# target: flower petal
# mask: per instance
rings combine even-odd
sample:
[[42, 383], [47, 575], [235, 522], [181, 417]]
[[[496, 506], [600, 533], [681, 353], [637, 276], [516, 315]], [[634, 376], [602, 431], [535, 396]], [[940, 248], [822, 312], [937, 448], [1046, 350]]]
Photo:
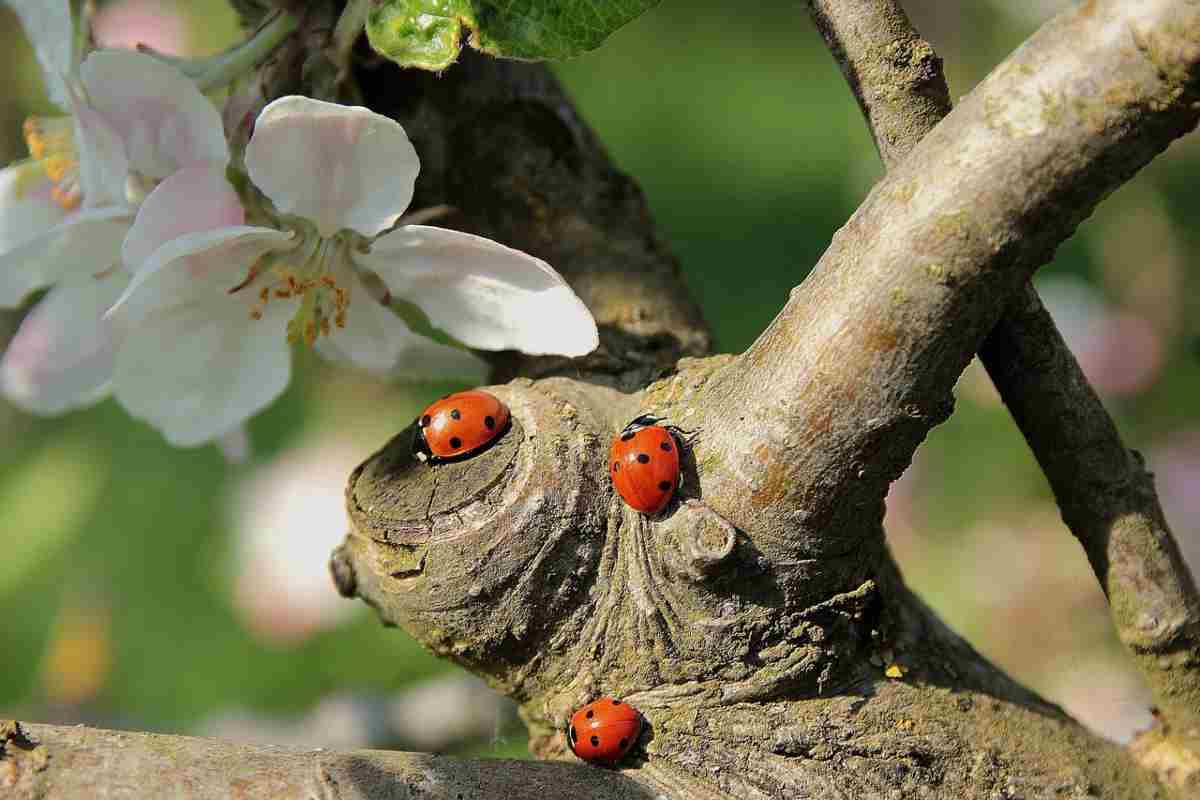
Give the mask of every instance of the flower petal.
[[124, 242], [122, 254], [126, 268], [135, 275], [130, 286], [114, 306], [114, 311], [136, 295], [141, 285], [151, 282], [134, 305], [123, 312], [127, 321], [138, 318], [154, 308], [188, 301], [199, 294], [217, 294], [226, 292], [244, 280], [251, 265], [265, 252], [292, 247], [292, 235], [274, 229], [241, 225], [244, 213], [237, 195], [224, 177], [223, 169], [199, 166], [182, 169], [166, 179], [147, 196]]
[[560, 276], [546, 262], [482, 237], [429, 226], [404, 226], [376, 240], [369, 254], [355, 256], [358, 263], [375, 271], [394, 294], [418, 305], [436, 326], [471, 347], [488, 350], [516, 349], [527, 354], [581, 356], [598, 347], [598, 332], [591, 313]]
[[114, 381], [114, 395], [132, 416], [144, 420], [161, 431], [169, 443], [183, 447], [199, 445], [227, 435], [278, 397], [286, 387], [290, 376], [290, 352], [283, 329], [293, 309], [285, 303], [267, 305], [262, 320], [250, 320], [246, 303], [231, 300], [224, 303], [194, 303], [167, 309], [143, 318], [122, 344], [117, 354]]
[[0, 254], [0, 308], [17, 306], [30, 291], [52, 284], [68, 276], [85, 277], [106, 272], [119, 263], [121, 242], [129, 228], [127, 213], [123, 208], [106, 208], [72, 214], [63, 222], [53, 228], [27, 240], [12, 250]]
[[346, 328], [333, 328], [330, 335], [319, 338], [316, 349], [329, 360], [346, 362], [379, 376], [411, 380], [429, 380], [439, 378], [461, 378], [476, 383], [482, 381], [486, 374], [486, 365], [479, 359], [466, 351], [441, 344], [412, 332], [398, 315], [375, 300], [357, 278], [349, 278], [352, 302], [348, 310]]
[[219, 112], [191, 81], [175, 68], [146, 54], [117, 50], [100, 50], [91, 54], [81, 66], [81, 75], [89, 105], [101, 114], [124, 141], [131, 168], [144, 176], [161, 180], [182, 167], [205, 163], [227, 164], [229, 153]]
[[152, 257], [138, 267], [129, 286], [109, 311], [108, 316], [128, 325], [162, 308], [221, 298], [230, 293], [247, 277], [251, 265], [267, 252], [291, 248], [291, 235], [269, 228], [239, 226], [184, 235], [170, 241], [155, 251]]
[[124, 287], [126, 279], [121, 273], [108, 278], [74, 281], [54, 287], [27, 316], [0, 361], [0, 390], [15, 405], [31, 413], [51, 415], [91, 405], [108, 395], [113, 369], [114, 342], [109, 326], [102, 321], [102, 314]]
[[68, 213], [54, 201], [50, 193], [54, 185], [39, 165], [32, 162], [24, 162], [0, 170], [0, 255], [7, 252], [43, 233], [47, 232], [66, 219]]
[[100, 207], [114, 205], [126, 205], [126, 190], [130, 166], [125, 143], [116, 129], [98, 112], [87, 105], [74, 84], [67, 83], [75, 126], [75, 140], [78, 151], [80, 186], [85, 207]]
[[53, 103], [64, 110], [69, 107], [64, 78], [72, 73], [73, 65], [73, 48], [75, 40], [69, 0], [7, 0], [8, 5], [14, 9], [28, 38], [33, 46], [44, 75], [46, 94]]
[[225, 178], [224, 168], [220, 166], [200, 165], [181, 169], [165, 179], [144, 200], [122, 248], [122, 257], [127, 267], [136, 272], [164, 244], [183, 235], [243, 225], [245, 215], [237, 193]]
[[281, 213], [299, 215], [315, 222], [321, 235], [327, 237], [347, 227], [367, 237], [374, 236], [393, 225], [411, 201], [420, 161], [403, 128], [393, 120], [361, 107], [351, 107], [290, 95], [271, 102], [259, 116], [245, 154], [246, 168], [253, 182], [271, 199]]

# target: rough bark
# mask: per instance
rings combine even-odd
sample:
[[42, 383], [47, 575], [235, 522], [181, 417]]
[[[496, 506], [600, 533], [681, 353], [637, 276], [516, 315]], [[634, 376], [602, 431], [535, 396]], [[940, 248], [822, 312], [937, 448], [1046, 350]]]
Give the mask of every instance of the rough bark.
[[103, 798], [137, 800], [168, 797], [255, 800], [298, 798], [318, 800], [453, 800], [536, 797], [552, 800], [633, 800], [654, 798], [654, 791], [614, 771], [584, 769], [574, 765], [505, 760], [481, 761], [426, 754], [368, 750], [337, 753], [324, 750], [240, 745], [213, 739], [7, 722], [0, 722], [0, 796], [14, 800], [43, 800], [47, 798]]
[[[1200, 595], [1163, 516], [1151, 479], [1138, 455], [1126, 449], [1113, 422], [1031, 286], [1026, 286], [982, 345], [980, 357], [1049, 480], [1068, 527], [1079, 540], [1110, 603], [1115, 626], [1153, 692], [1161, 726], [1142, 737], [1137, 750], [1172, 782], [1200, 781]], [[950, 111], [949, 91], [933, 48], [921, 39], [895, 0], [812, 0], [808, 8], [861, 105], [886, 167], [893, 168]]]
[[[1158, 797], [1165, 791], [1124, 749], [1100, 740], [994, 669], [944, 626], [905, 588], [886, 550], [880, 525], [884, 494], [930, 427], [950, 413], [953, 382], [1029, 276], [1104, 196], [1197, 121], [1200, 8], [1189, 2], [1087, 2], [1046, 26], [929, 134], [875, 189], [769, 329], [742, 356], [673, 359], [707, 350], [707, 334], [631, 182], [617, 174], [542, 68], [469, 58], [438, 81], [385, 68], [362, 78], [363, 97], [404, 122], [424, 156], [421, 201], [456, 205], [459, 223], [548, 258], [572, 281], [603, 323], [603, 356], [573, 364], [506, 358], [501, 373], [528, 375], [493, 388], [512, 408], [514, 424], [498, 445], [467, 461], [430, 468], [411, 459], [411, 426], [355, 471], [346, 492], [352, 529], [331, 562], [335, 582], [434, 650], [476, 671], [519, 702], [541, 756], [569, 758], [561, 732], [572, 710], [601, 693], [623, 696], [642, 710], [650, 724], [620, 772], [566, 764], [553, 780], [582, 779], [574, 796], [600, 796], [621, 777], [668, 797]], [[613, 494], [607, 475], [607, 443], [626, 421], [642, 412], [655, 412], [690, 432], [680, 501], [656, 519], [635, 514]], [[149, 737], [123, 749], [135, 754], [103, 779], [113, 786], [148, 759], [162, 773], [170, 762], [211, 764], [212, 743]], [[46, 780], [74, 781], [87, 767], [55, 755], [95, 741], [95, 759], [117, 759], [118, 744], [85, 729], [37, 728], [49, 755]], [[522, 780], [485, 795], [556, 796], [531, 767]], [[258, 751], [222, 750], [216, 767], [266, 769]], [[293, 755], [280, 780], [311, 780], [312, 761]], [[388, 779], [373, 785], [374, 796], [404, 796], [412, 784]], [[509, 767], [454, 761], [466, 775], [497, 775]], [[412, 768], [407, 756], [392, 754], [399, 772]], [[207, 791], [203, 775], [181, 793]]]

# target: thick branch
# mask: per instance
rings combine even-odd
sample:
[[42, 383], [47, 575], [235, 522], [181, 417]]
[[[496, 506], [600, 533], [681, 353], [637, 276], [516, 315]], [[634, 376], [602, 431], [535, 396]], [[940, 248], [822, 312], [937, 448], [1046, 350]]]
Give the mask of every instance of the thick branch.
[[315, 798], [321, 800], [450, 800], [469, 798], [537, 797], [546, 800], [631, 800], [656, 797], [657, 792], [620, 773], [579, 764], [502, 760], [471, 760], [424, 754], [364, 750], [337, 754], [321, 750], [241, 745], [214, 739], [113, 731], [89, 728], [0, 722], [0, 795], [13, 800], [49, 800], [94, 797], [99, 793], [112, 798], [243, 798], [247, 800], [286, 798]]
[[[1114, 424], [1031, 287], [1026, 286], [978, 353], [1049, 479], [1068, 526], [1079, 539], [1109, 600], [1117, 630], [1133, 653], [1164, 716], [1180, 729], [1200, 728], [1200, 605], [1193, 580], [1165, 523], [1150, 477], [1139, 459], [1125, 448]], [[891, 168], [949, 112], [948, 92], [937, 61], [894, 0], [855, 0], [837, 3], [814, 0], [809, 9], [864, 109], [886, 166]], [[922, 55], [918, 63], [893, 57], [896, 52]]]
[[[411, 457], [413, 427], [403, 431], [353, 474], [346, 495], [353, 528], [333, 558], [333, 573], [343, 594], [360, 596], [435, 651], [483, 674], [518, 701], [542, 757], [566, 753], [563, 730], [575, 708], [606, 693], [639, 707], [649, 723], [626, 766], [644, 776], [669, 776], [676, 797], [773, 797], [812, 794], [991, 796], [1000, 792], [1084, 796], [1097, 785], [1113, 797], [1151, 797], [1158, 792], [1125, 751], [1098, 740], [1007, 680], [937, 624], [892, 574], [879, 526], [884, 488], [949, 401], [950, 386], [1007, 299], [1037, 263], [1033, 254], [1052, 248], [1104, 193], [1193, 121], [1188, 103], [1142, 56], [1126, 54], [1112, 41], [1134, 15], [1113, 6], [1107, 22], [1064, 23], [1025, 49], [1007, 68], [1035, 73], [1035, 87], [1006, 106], [1011, 85], [1000, 79], [991, 102], [966, 117], [910, 170], [906, 163], [876, 192], [775, 326], [745, 357], [680, 361], [676, 373], [631, 396], [565, 377], [490, 387], [512, 409], [513, 427], [496, 446], [472, 459], [431, 469]], [[430, 147], [454, 141], [468, 163], [450, 166], [439, 202], [458, 191], [471, 224], [493, 226], [511, 243], [553, 247], [534, 224], [546, 205], [526, 188], [567, 166], [578, 179], [610, 172], [594, 149], [569, 147], [581, 140], [570, 108], [543, 105], [553, 94], [517, 94], [516, 107], [469, 105], [492, 90], [442, 81], [416, 87], [425, 96], [398, 104], [395, 113], [426, 128]], [[688, 429], [680, 502], [653, 519], [627, 508], [611, 489], [606, 443], [635, 412], [652, 411]], [[1078, 81], [1117, 82], [1129, 83], [1127, 106], [1110, 94], [1092, 112], [1106, 127], [1088, 139]], [[588, 248], [574, 246], [555, 261], [572, 280], [588, 277]], [[499, 137], [475, 135], [459, 121], [480, 113], [514, 127]], [[1067, 106], [1065, 134], [1035, 124], [1049, 96]], [[626, 263], [607, 256], [593, 267], [619, 284]], [[637, 293], [641, 263], [634, 263], [631, 286]], [[608, 205], [585, 205], [588, 221]], [[1092, 62], [1114, 58], [1113, 74]], [[1079, 36], [1097, 45], [1079, 52]]]
[[697, 422], [706, 430], [699, 459], [713, 453], [705, 489], [715, 496], [708, 502], [735, 522], [754, 520], [769, 535], [790, 540], [794, 556], [811, 557], [853, 549], [863, 514], [880, 515], [886, 486], [901, 473], [928, 430], [951, 413], [953, 385], [1006, 304], [1100, 200], [1196, 122], [1197, 75], [1200, 58], [1200, 10], [1194, 4], [1164, 0], [1132, 4], [1110, 1], [1088, 3], [1053, 20], [998, 68], [878, 184], [774, 322], [744, 355], [709, 380], [702, 394], [712, 410]]

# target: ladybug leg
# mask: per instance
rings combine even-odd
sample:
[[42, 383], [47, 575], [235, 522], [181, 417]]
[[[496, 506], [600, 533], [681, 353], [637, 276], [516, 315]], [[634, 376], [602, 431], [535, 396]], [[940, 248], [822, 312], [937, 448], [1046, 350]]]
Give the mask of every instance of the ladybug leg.
[[430, 463], [432, 460], [432, 456], [420, 425], [420, 421], [418, 419], [416, 432], [414, 436], [411, 451], [413, 456], [419, 461], [423, 463]]
[[664, 418], [646, 414], [638, 417], [628, 423], [623, 430], [623, 433], [637, 430], [642, 428], [654, 426]]

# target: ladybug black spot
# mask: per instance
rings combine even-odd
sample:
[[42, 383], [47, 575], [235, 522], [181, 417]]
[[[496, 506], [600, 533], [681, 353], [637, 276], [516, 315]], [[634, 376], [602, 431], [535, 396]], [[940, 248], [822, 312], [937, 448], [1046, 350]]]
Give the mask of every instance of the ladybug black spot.
[[619, 744], [620, 748], [623, 749], [628, 746], [628, 739], [626, 738], [621, 738]]
[[618, 472], [620, 468], [620, 466], [619, 462], [614, 462], [613, 466], [613, 470], [614, 472]]
[[600, 740], [598, 736], [593, 736], [589, 739], [593, 747], [598, 747], [600, 744]]
[[660, 443], [660, 448], [666, 452], [670, 452], [672, 448], [669, 442], [664, 441]]
[[452, 409], [450, 412], [450, 417], [455, 420], [461, 420], [461, 414], [459, 409]]
[[431, 420], [431, 416], [427, 414], [422, 416], [420, 420], [420, 427], [426, 427], [430, 424]]
[[644, 453], [639, 453], [637, 456], [637, 462], [644, 464], [649, 463], [650, 459], [649, 455]]
[[634, 438], [636, 432], [629, 431], [623, 434], [620, 438], [621, 441], [628, 441]]
[[451, 448], [456, 449], [460, 448], [462, 446], [462, 442], [460, 438], [456, 437], [452, 437], [450, 440], [450, 444]]
[[620, 705], [622, 701], [618, 699], [614, 699], [612, 702], [613, 705]]
[[594, 716], [594, 711], [590, 709], [586, 712], [586, 717], [591, 720]]
[[671, 485], [669, 481], [661, 481], [658, 485], [659, 491], [666, 491], [670, 489]]
[[494, 416], [486, 416], [484, 420], [485, 426], [489, 429], [494, 429], [496, 424]]

